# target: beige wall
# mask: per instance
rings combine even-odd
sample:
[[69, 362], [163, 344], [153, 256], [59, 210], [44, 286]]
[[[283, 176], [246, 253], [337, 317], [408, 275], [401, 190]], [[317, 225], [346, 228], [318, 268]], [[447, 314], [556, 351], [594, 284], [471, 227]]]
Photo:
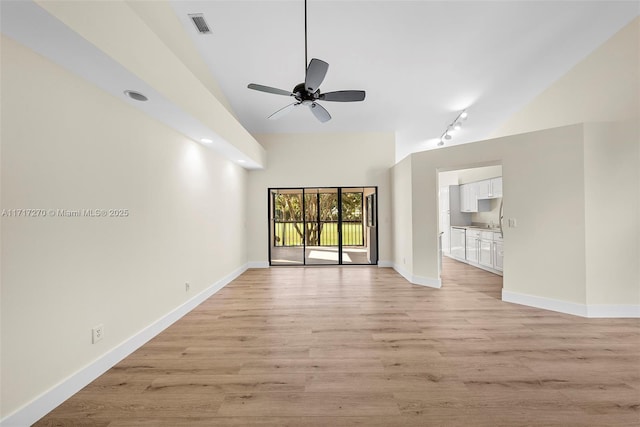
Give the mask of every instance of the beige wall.
[[575, 123], [638, 120], [640, 114], [640, 18], [636, 18], [537, 97], [528, 105], [512, 117], [490, 136], [495, 137], [561, 126]]
[[138, 16], [146, 23], [170, 50], [176, 55], [228, 111], [237, 118], [228, 100], [213, 77], [208, 67], [194, 44], [185, 31], [169, 2], [161, 1], [149, 1], [127, 0], [126, 4], [135, 11]]
[[584, 230], [582, 184], [583, 177], [582, 160], [582, 127], [575, 126], [515, 136], [414, 154], [412, 171], [413, 203], [413, 275], [434, 279], [438, 277], [437, 262], [437, 214], [433, 206], [436, 196], [435, 176], [438, 169], [462, 168], [477, 162], [502, 163], [505, 218], [517, 218], [518, 228], [505, 228], [504, 290], [535, 295], [543, 295], [560, 300], [584, 302]]
[[341, 134], [324, 133], [320, 134], [286, 134], [256, 135], [257, 139], [267, 151], [267, 169], [249, 172], [248, 199], [248, 231], [250, 238], [248, 253], [250, 262], [268, 262], [267, 189], [273, 187], [378, 186], [378, 199], [379, 261], [390, 260], [391, 194], [389, 179], [389, 168], [393, 165], [395, 136], [391, 133], [347, 133]]
[[400, 270], [405, 276], [413, 271], [413, 248], [412, 207], [411, 156], [404, 159], [393, 167], [391, 176], [392, 188], [392, 218], [393, 222], [392, 227], [392, 261], [395, 268]]
[[[37, 208], [42, 209], [123, 208], [131, 212], [127, 218], [59, 218], [2, 217], [1, 326], [1, 413], [4, 417], [122, 343], [193, 296], [246, 263], [245, 229], [247, 172], [208, 149], [193, 142], [30, 51], [2, 37], [1, 209]], [[91, 327], [103, 323], [106, 337], [99, 344], [91, 345]], [[191, 292], [185, 292], [185, 281], [191, 284]]]
[[[504, 214], [506, 219], [515, 217], [518, 227], [504, 229], [504, 291], [579, 304], [638, 304], [640, 300], [637, 262], [630, 261], [640, 259], [637, 235], [639, 221], [638, 206], [638, 171], [640, 167], [637, 138], [637, 123], [576, 125], [499, 138], [468, 145], [417, 153], [394, 167], [392, 178], [412, 187], [411, 219], [394, 217], [394, 228], [412, 235], [412, 277], [437, 279], [437, 212], [433, 208], [437, 195], [435, 175], [438, 169], [449, 169], [468, 163], [500, 161], [503, 167]], [[398, 254], [404, 250], [396, 236], [394, 263], [401, 264]], [[406, 183], [407, 165], [411, 161], [410, 182]], [[626, 212], [618, 214], [616, 206], [623, 206]], [[609, 231], [606, 225], [618, 221]]]
[[[263, 148], [212, 93], [212, 84], [205, 84], [198, 76], [197, 65], [190, 59], [186, 64], [181, 61], [191, 56], [186, 53], [178, 57], [171, 49], [176, 49], [178, 43], [170, 43], [171, 48], [162, 40], [170, 36], [163, 34], [160, 38], [152, 28], [157, 29], [162, 23], [162, 17], [145, 16], [148, 8], [141, 6], [132, 7], [133, 3], [116, 0], [110, 1], [37, 1], [38, 5], [132, 73], [147, 83], [165, 98], [206, 126], [257, 164], [263, 167], [266, 154]], [[119, 24], [114, 32], [114, 21]], [[141, 17], [148, 19], [149, 25]]]
[[640, 234], [640, 211], [637, 193], [640, 186], [640, 164], [638, 160], [640, 148], [640, 140], [637, 127], [629, 126], [613, 126], [605, 124], [590, 124], [587, 128], [584, 153], [585, 169], [585, 219], [587, 228], [586, 241], [587, 302], [591, 304], [640, 304], [640, 251], [638, 241]]
[[458, 171], [458, 183], [463, 184], [483, 180], [502, 176], [502, 165], [494, 165], [492, 166], [487, 166], [462, 170]]

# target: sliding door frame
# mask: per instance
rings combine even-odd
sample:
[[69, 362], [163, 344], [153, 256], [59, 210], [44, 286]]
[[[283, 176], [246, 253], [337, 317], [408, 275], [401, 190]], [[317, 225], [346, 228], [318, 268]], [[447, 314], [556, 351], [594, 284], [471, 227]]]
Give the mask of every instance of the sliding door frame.
[[[367, 208], [364, 193], [364, 189], [373, 189], [376, 201], [378, 200], [378, 186], [368, 186], [325, 186], [303, 187], [271, 187], [267, 188], [267, 214], [268, 236], [268, 258], [269, 266], [284, 266], [283, 264], [272, 264], [272, 238], [275, 238], [275, 195], [280, 191], [302, 191], [302, 218], [303, 228], [306, 229], [307, 220], [305, 216], [306, 208], [306, 190], [336, 189], [337, 193], [338, 218], [337, 222], [338, 244], [338, 264], [307, 264], [306, 259], [306, 239], [303, 235], [302, 242], [303, 260], [302, 264], [287, 265], [291, 267], [320, 266], [357, 266], [378, 265], [379, 257], [379, 246], [378, 242], [379, 232], [378, 228], [379, 224], [378, 217], [378, 203], [376, 202], [374, 208], [374, 214], [376, 219], [375, 230], [375, 262], [362, 264], [343, 264], [343, 229], [342, 231], [343, 217], [342, 200], [343, 190], [363, 188], [362, 204], [363, 216]], [[368, 225], [363, 220], [363, 241], [367, 241], [365, 234], [368, 230]], [[318, 209], [316, 221], [320, 221], [320, 213]], [[316, 197], [320, 197], [319, 191]]]

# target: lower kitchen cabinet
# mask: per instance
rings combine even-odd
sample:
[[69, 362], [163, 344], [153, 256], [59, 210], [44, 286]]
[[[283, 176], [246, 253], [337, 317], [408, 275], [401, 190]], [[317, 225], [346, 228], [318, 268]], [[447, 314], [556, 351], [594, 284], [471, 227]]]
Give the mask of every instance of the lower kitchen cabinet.
[[479, 256], [479, 240], [480, 234], [479, 230], [467, 229], [466, 236], [466, 261], [473, 263], [477, 263]]
[[503, 271], [503, 258], [504, 254], [503, 249], [503, 243], [500, 241], [493, 241], [493, 268], [499, 271]]
[[501, 275], [503, 270], [503, 239], [501, 233], [492, 231], [485, 230], [473, 227], [456, 226], [451, 228], [451, 251], [450, 256], [473, 266]]
[[466, 242], [465, 240], [466, 232], [465, 228], [453, 227], [451, 228], [450, 243], [450, 255], [455, 258], [464, 261], [465, 259], [465, 248]]
[[493, 243], [495, 242], [489, 240], [481, 239], [479, 242], [479, 256], [478, 263], [483, 266], [493, 268]]

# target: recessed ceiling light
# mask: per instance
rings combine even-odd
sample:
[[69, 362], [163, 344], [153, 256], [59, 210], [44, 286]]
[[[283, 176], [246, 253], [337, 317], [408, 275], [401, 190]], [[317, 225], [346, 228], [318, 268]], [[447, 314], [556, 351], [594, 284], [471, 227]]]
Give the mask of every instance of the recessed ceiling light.
[[200, 140], [202, 143], [206, 143], [208, 144], [213, 142], [213, 140], [207, 138], [203, 138]]
[[139, 92], [130, 90], [125, 90], [124, 93], [129, 97], [132, 99], [139, 101], [147, 101], [148, 99], [146, 96]]

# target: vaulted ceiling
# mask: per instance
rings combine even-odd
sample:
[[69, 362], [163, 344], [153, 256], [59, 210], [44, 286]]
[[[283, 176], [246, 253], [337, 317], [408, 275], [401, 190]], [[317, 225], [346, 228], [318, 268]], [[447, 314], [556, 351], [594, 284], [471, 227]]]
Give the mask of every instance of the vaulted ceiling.
[[[278, 120], [267, 120], [269, 115], [293, 101], [290, 97], [248, 90], [249, 82], [290, 90], [305, 79], [304, 0], [217, 1], [172, 0], [147, 2], [69, 2], [56, 8], [53, 1], [2, 0], [1, 31], [103, 89], [124, 100], [123, 89], [139, 89], [151, 96], [151, 102], [131, 104], [197, 142], [213, 138], [213, 148], [248, 168], [261, 168], [260, 155], [252, 155], [224, 137], [225, 130], [217, 129], [213, 110], [205, 108], [200, 116], [176, 103], [177, 98], [212, 94], [221, 100], [219, 114], [228, 116], [225, 105], [243, 126], [233, 123], [242, 141], [252, 139], [241, 126], [252, 133], [393, 132], [396, 136], [396, 161], [413, 152], [436, 148], [442, 133], [463, 108], [468, 111], [468, 119], [447, 145], [484, 140], [503, 123], [633, 19], [640, 14], [640, 1], [475, 1], [308, 0], [308, 56], [329, 62], [329, 71], [320, 89], [324, 92], [347, 89], [366, 90], [366, 100], [355, 103], [321, 102], [334, 118], [322, 124], [305, 108], [297, 108]], [[160, 88], [133, 70], [166, 49], [164, 60], [183, 65], [192, 90], [200, 86], [201, 90], [186, 94], [186, 82], [166, 74], [172, 85], [159, 92], [176, 94], [173, 100], [155, 90]], [[86, 25], [84, 15], [70, 27], [49, 12], [58, 10], [86, 11], [100, 28], [108, 29], [105, 47], [112, 38], [123, 45], [129, 64], [108, 55], [104, 48], [87, 38], [94, 28]], [[127, 29], [130, 38], [123, 41], [118, 35], [118, 19], [99, 12], [117, 10], [122, 14], [137, 14]], [[209, 35], [199, 34], [188, 15], [201, 12], [213, 31]], [[162, 75], [164, 61], [146, 65]], [[155, 33], [152, 45], [142, 46], [140, 41]]]
[[[268, 116], [291, 102], [287, 97], [248, 90], [246, 84], [257, 83], [290, 90], [304, 79], [304, 0], [276, 1], [200, 1], [179, 0], [169, 2], [243, 124], [251, 133], [345, 132], [384, 131], [396, 133], [398, 160], [411, 152], [435, 148], [441, 133], [463, 108], [468, 110], [469, 117], [463, 128], [447, 145], [481, 140], [639, 14], [638, 1], [332, 1], [308, 0], [308, 58], [319, 58], [331, 64], [322, 88], [323, 92], [345, 89], [366, 89], [367, 99], [361, 103], [323, 102], [333, 119], [320, 124], [306, 108], [298, 108], [279, 120], [267, 120]], [[213, 34], [199, 35], [188, 17], [189, 13], [203, 13]]]

